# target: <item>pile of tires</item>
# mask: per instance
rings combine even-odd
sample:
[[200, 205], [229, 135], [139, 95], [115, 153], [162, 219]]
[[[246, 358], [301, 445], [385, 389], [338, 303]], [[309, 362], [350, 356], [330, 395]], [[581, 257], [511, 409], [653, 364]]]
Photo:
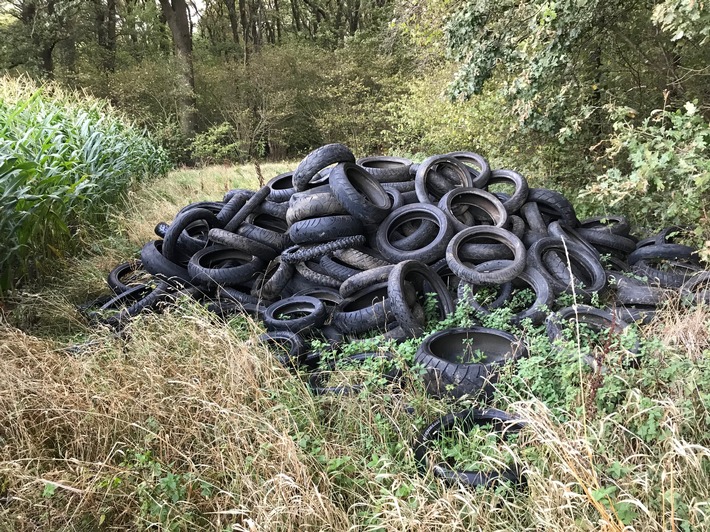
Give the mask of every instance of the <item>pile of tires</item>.
[[[376, 156], [359, 159], [343, 144], [328, 144], [309, 153], [294, 171], [275, 176], [261, 190], [231, 190], [220, 201], [195, 203], [182, 208], [170, 223], [159, 223], [154, 230], [158, 238], [143, 245], [139, 259], [119, 265], [109, 274], [109, 284], [115, 295], [88, 316], [117, 329], [144, 309], [155, 309], [180, 294], [191, 294], [222, 316], [244, 312], [265, 323], [264, 342], [282, 347], [284, 365], [315, 370], [311, 388], [318, 393], [354, 393], [354, 388], [332, 390], [323, 385], [317, 369], [318, 355], [308, 352], [309, 338], [321, 338], [333, 344], [379, 333], [386, 339], [402, 340], [423, 335], [434, 322], [453, 314], [457, 304], [470, 305], [482, 316], [504, 306], [521, 290], [532, 289], [535, 299], [509, 316], [512, 326], [545, 324], [552, 340], [558, 338], [565, 322], [572, 317], [594, 327], [622, 330], [633, 322], [651, 320], [657, 307], [678, 290], [693, 302], [710, 302], [710, 272], [703, 271], [694, 248], [676, 242], [683, 229], [668, 228], [651, 237], [638, 240], [624, 216], [603, 216], [579, 220], [571, 202], [557, 191], [530, 187], [524, 175], [509, 169], [492, 169], [485, 158], [469, 151], [430, 156], [420, 164], [401, 158]], [[476, 327], [447, 329], [424, 339], [415, 359], [426, 368], [426, 387], [434, 396], [477, 394], [489, 398], [500, 366], [528, 354], [519, 339], [504, 331]], [[601, 310], [579, 304], [552, 313], [553, 303], [561, 294], [571, 294], [577, 303], [590, 303], [597, 293], [611, 305]], [[496, 294], [483, 304], [475, 296], [481, 289]], [[363, 353], [355, 362], [381, 355]], [[128, 282], [137, 277], [151, 282]]]

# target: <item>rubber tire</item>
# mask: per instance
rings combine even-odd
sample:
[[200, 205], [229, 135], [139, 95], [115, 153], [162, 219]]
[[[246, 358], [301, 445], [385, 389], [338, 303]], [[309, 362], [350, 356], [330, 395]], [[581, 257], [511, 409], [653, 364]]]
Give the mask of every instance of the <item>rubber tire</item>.
[[302, 191], [307, 189], [312, 179], [319, 172], [332, 164], [348, 162], [355, 163], [355, 158], [349, 148], [342, 144], [334, 143], [322, 146], [311, 152], [300, 162], [292, 177], [292, 181], [293, 185], [297, 191]]
[[[297, 333], [301, 333], [324, 325], [327, 315], [324, 303], [316, 298], [308, 296], [293, 296], [273, 303], [267, 308], [264, 318], [264, 323], [267, 329], [271, 331], [280, 330], [285, 330]], [[283, 319], [278, 317], [281, 313], [307, 312], [307, 316], [291, 319]]]

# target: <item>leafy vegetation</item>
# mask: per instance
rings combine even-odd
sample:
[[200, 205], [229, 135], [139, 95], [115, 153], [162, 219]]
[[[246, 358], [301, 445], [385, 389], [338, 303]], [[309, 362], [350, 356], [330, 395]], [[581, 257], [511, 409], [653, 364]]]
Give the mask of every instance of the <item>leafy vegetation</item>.
[[6, 77], [0, 79], [0, 226], [4, 236], [0, 246], [0, 292], [8, 289], [16, 279], [39, 272], [53, 271], [55, 261], [81, 237], [80, 231], [92, 227], [104, 227], [111, 205], [121, 202], [125, 193], [134, 182], [167, 172], [169, 164], [164, 152], [153, 144], [143, 133], [127, 125], [122, 117], [101, 101], [81, 99], [76, 94], [53, 87], [39, 88], [26, 80], [15, 81]]

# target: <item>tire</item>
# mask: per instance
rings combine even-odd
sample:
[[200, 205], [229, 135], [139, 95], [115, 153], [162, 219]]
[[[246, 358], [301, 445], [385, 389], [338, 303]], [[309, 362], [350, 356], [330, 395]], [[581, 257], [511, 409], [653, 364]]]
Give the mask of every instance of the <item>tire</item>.
[[[437, 303], [438, 319], [444, 319], [455, 311], [455, 306], [447, 287], [441, 278], [427, 265], [418, 261], [403, 261], [395, 266], [390, 274], [387, 285], [387, 292], [393, 314], [400, 327], [411, 336], [416, 337], [422, 334], [427, 324], [423, 313], [414, 312], [413, 305], [419, 305], [424, 308], [427, 295], [431, 293], [435, 294]], [[405, 292], [406, 282], [414, 287], [414, 301], [410, 301]]]
[[530, 232], [540, 235], [537, 239], [548, 235], [548, 224], [543, 219], [537, 203], [533, 202], [527, 202], [521, 207], [520, 212], [521, 217], [525, 220], [527, 226]]
[[[408, 181], [382, 183], [383, 188], [386, 190], [390, 189], [395, 190], [403, 194], [413, 192], [416, 198], [415, 183], [412, 179]], [[410, 194], [408, 197], [412, 197]]]
[[[447, 244], [453, 233], [453, 229], [449, 220], [443, 211], [433, 205], [423, 204], [419, 205], [406, 205], [391, 213], [381, 224], [376, 235], [377, 248], [384, 257], [393, 263], [397, 263], [407, 260], [418, 260], [428, 264], [432, 264], [444, 256]], [[415, 250], [403, 251], [390, 241], [391, 234], [402, 225], [412, 220], [426, 220], [438, 225], [438, 233], [431, 242]]]
[[[285, 330], [297, 333], [301, 333], [324, 325], [327, 316], [325, 305], [318, 299], [308, 296], [294, 296], [289, 298], [283, 299], [274, 303], [267, 308], [264, 318], [264, 323], [268, 330], [272, 331], [279, 330]], [[306, 315], [289, 319], [288, 315], [306, 313]]]
[[558, 221], [570, 227], [577, 227], [579, 224], [574, 208], [570, 201], [562, 194], [553, 190], [538, 188], [530, 188], [528, 193], [527, 202], [535, 202], [546, 225], [554, 221]]
[[330, 173], [330, 184], [334, 194], [338, 201], [349, 213], [357, 218], [364, 224], [371, 224], [380, 222], [388, 215], [392, 205], [391, 199], [379, 183], [362, 168], [353, 163], [340, 163]]
[[289, 229], [288, 233], [292, 241], [297, 244], [309, 244], [327, 242], [345, 237], [360, 235], [363, 231], [363, 227], [359, 220], [350, 215], [338, 215], [305, 220], [294, 223]]
[[484, 425], [493, 424], [493, 432], [516, 434], [525, 427], [525, 423], [502, 411], [493, 409], [483, 411], [476, 409], [468, 409], [463, 411], [446, 415], [430, 425], [419, 435], [414, 447], [414, 455], [421, 469], [431, 470], [436, 477], [441, 479], [450, 486], [491, 487], [502, 482], [509, 482], [516, 486], [525, 484], [520, 468], [516, 465], [488, 472], [463, 471], [452, 469], [446, 462], [434, 463], [430, 460], [429, 447], [433, 441], [440, 439], [453, 429], [458, 424], [462, 425], [460, 430], [468, 432], [477, 425]]
[[[255, 215], [267, 215], [285, 222], [287, 213], [289, 206], [288, 202], [277, 203], [265, 199], [257, 208], [255, 211]], [[287, 223], [286, 228], [289, 227]]]
[[185, 282], [190, 282], [190, 276], [187, 269], [169, 260], [163, 256], [162, 251], [163, 240], [157, 240], [151, 241], [145, 244], [142, 249], [140, 255], [143, 266], [148, 272], [160, 278]]
[[[258, 271], [265, 265], [263, 260], [249, 253], [221, 246], [211, 246], [193, 255], [188, 264], [188, 272], [191, 277], [191, 281], [197, 285], [213, 288], [217, 286], [225, 286], [232, 287], [241, 285], [253, 280]], [[233, 265], [236, 261], [237, 265]]]
[[600, 216], [587, 218], [579, 222], [579, 227], [585, 229], [610, 232], [610, 233], [623, 236], [628, 236], [630, 233], [630, 225], [627, 219], [621, 215], [610, 215], [606, 216]]
[[126, 279], [126, 277], [137, 272], [140, 272], [143, 268], [141, 260], [133, 260], [122, 263], [115, 267], [109, 274], [107, 278], [107, 282], [113, 293], [117, 295], [130, 289], [136, 286], [145, 286], [145, 283], [136, 284], [136, 283]]
[[340, 287], [339, 292], [342, 298], [347, 298], [351, 297], [358, 292], [376, 284], [386, 282], [390, 276], [394, 265], [387, 265], [365, 270], [345, 280]]
[[297, 263], [295, 267], [297, 272], [310, 282], [314, 284], [315, 286], [339, 289], [341, 281], [326, 274], [319, 272], [313, 270], [309, 265], [313, 263], [302, 263]]
[[697, 264], [697, 259], [696, 250], [692, 247], [679, 244], [663, 244], [659, 245], [649, 245], [641, 247], [630, 253], [627, 260], [628, 264], [632, 266], [640, 260], [650, 259], [681, 260], [689, 260]]
[[265, 333], [259, 336], [259, 341], [264, 344], [272, 351], [279, 362], [287, 368], [296, 368], [300, 366], [304, 360], [307, 353], [307, 349], [303, 340], [298, 334], [290, 331], [282, 330], [280, 331], [273, 331]]
[[258, 257], [265, 261], [269, 261], [278, 256], [278, 251], [272, 247], [246, 237], [226, 231], [222, 229], [215, 228], [210, 230], [208, 236], [209, 240], [217, 244], [228, 248], [242, 251]]
[[267, 197], [270, 194], [271, 190], [269, 186], [264, 186], [251, 197], [245, 203], [223, 227], [226, 230], [230, 232], [237, 232], [238, 228], [245, 222], [248, 216], [254, 212], [257, 208]]
[[270, 263], [265, 270], [263, 276], [255, 284], [252, 291], [252, 295], [268, 301], [272, 301], [279, 298], [295, 273], [295, 268], [291, 265], [284, 262], [278, 257]]
[[220, 225], [215, 215], [209, 210], [202, 208], [194, 208], [178, 214], [169, 227], [164, 238], [162, 246], [162, 253], [166, 259], [172, 262], [177, 262], [180, 258], [178, 239], [186, 228], [191, 224], [195, 222], [202, 221], [210, 228], [216, 227]]
[[155, 235], [159, 237], [161, 239], [163, 239], [169, 227], [169, 225], [165, 222], [160, 222], [155, 226], [154, 231]]
[[218, 222], [219, 220], [220, 227], [224, 227], [233, 217], [246, 203], [254, 194], [254, 192], [246, 190], [233, 190], [230, 198], [216, 215]]
[[555, 298], [553, 292], [544, 276], [537, 270], [528, 266], [513, 282], [514, 288], [526, 285], [532, 288], [536, 295], [536, 299], [530, 307], [523, 311], [517, 313], [512, 316], [511, 322], [516, 325], [521, 325], [525, 319], [530, 319], [534, 326], [539, 326], [544, 322], [550, 312]]
[[[434, 155], [426, 159], [420, 164], [415, 177], [415, 188], [419, 201], [423, 204], [436, 204], [447, 191], [452, 189], [457, 186], [472, 188], [473, 184], [471, 174], [469, 170], [465, 165], [455, 158], [442, 155]], [[429, 185], [430, 173], [438, 173], [445, 172], [451, 175], [454, 182], [447, 180], [445, 187], [436, 194]]]
[[[650, 282], [664, 288], [681, 288], [686, 281], [695, 274], [703, 269], [698, 266], [689, 262], [679, 261], [668, 261], [648, 259], [640, 259], [632, 267], [632, 272], [639, 276], [648, 278]], [[665, 269], [660, 269], [659, 262], [661, 267]]]
[[312, 218], [337, 215], [345, 215], [350, 214], [340, 203], [332, 192], [321, 192], [310, 194], [300, 194], [290, 202], [286, 216], [286, 221], [289, 227], [296, 222]]
[[356, 335], [375, 330], [385, 330], [388, 323], [394, 320], [388, 296], [387, 283], [378, 283], [358, 292], [349, 298], [344, 299], [333, 314], [332, 323], [341, 333]]
[[488, 187], [494, 184], [503, 183], [512, 184], [515, 188], [514, 194], [502, 202], [509, 215], [515, 214], [527, 200], [529, 191], [529, 187], [526, 179], [520, 174], [514, 171], [506, 169], [498, 169], [492, 171], [487, 186]]
[[548, 229], [549, 236], [561, 238], [566, 241], [582, 247], [587, 251], [599, 259], [600, 259], [600, 252], [593, 246], [575, 229], [563, 224], [558, 221], [555, 221], [549, 224]]
[[296, 296], [308, 296], [317, 298], [325, 305], [327, 314], [326, 323], [328, 323], [333, 313], [337, 307], [343, 300], [339, 293], [336, 289], [325, 287], [315, 288], [304, 290], [293, 295]]
[[662, 305], [669, 300], [670, 292], [664, 289], [649, 286], [646, 284], [640, 284], [629, 279], [623, 276], [618, 276], [616, 283], [616, 301], [625, 306], [648, 306], [657, 307]]
[[687, 280], [682, 287], [681, 294], [685, 297], [690, 299], [697, 304], [701, 304], [710, 305], [710, 271], [702, 271], [697, 273]]
[[[447, 262], [453, 273], [467, 282], [475, 284], [503, 284], [513, 280], [525, 269], [526, 261], [526, 251], [522, 241], [510, 232], [498, 227], [480, 226], [469, 228], [455, 235], [450, 241], [446, 250], [446, 256]], [[465, 264], [462, 260], [460, 254], [460, 248], [467, 243], [481, 239], [489, 239], [501, 243], [509, 248], [514, 257], [507, 266], [499, 270], [491, 272], [479, 272]]]
[[352, 268], [338, 260], [337, 258], [326, 256], [320, 258], [320, 264], [329, 276], [337, 280], [341, 283], [355, 275], [361, 273], [361, 270]]
[[354, 246], [365, 244], [365, 236], [359, 235], [350, 237], [346, 237], [334, 240], [330, 242], [308, 246], [303, 246], [297, 245], [290, 247], [282, 252], [281, 257], [282, 261], [289, 264], [295, 264], [299, 262], [304, 262], [321, 258], [338, 250], [350, 248]]
[[598, 250], [602, 254], [609, 253], [623, 259], [625, 258], [636, 249], [636, 243], [632, 240], [626, 237], [605, 231], [592, 229], [583, 229], [581, 228], [577, 231], [579, 235]]
[[374, 178], [381, 183], [405, 181], [409, 180], [409, 173], [412, 162], [411, 160], [397, 157], [375, 156], [362, 158], [357, 160], [355, 163], [362, 167]]
[[[154, 288], [141, 287], [143, 291], [147, 288], [148, 292], [141, 298], [119, 312], [117, 315], [106, 318], [99, 318], [99, 321], [105, 325], [115, 330], [120, 330], [124, 328], [131, 319], [146, 310], [151, 310], [156, 308], [160, 303], [165, 302], [172, 298], [176, 292], [175, 288], [168, 283], [163, 281], [157, 284]], [[116, 296], [118, 298], [127, 297], [132, 290]], [[108, 303], [101, 308], [108, 308]]]
[[[460, 398], [466, 395], [476, 398], [479, 394], [488, 399], [493, 393], [499, 370], [506, 362], [513, 362], [527, 355], [527, 350], [521, 341], [509, 333], [495, 329], [480, 327], [460, 327], [440, 331], [426, 337], [415, 354], [415, 362], [428, 369], [424, 379], [428, 394], [437, 397], [450, 396], [456, 398]], [[484, 355], [480, 362], [472, 362], [473, 348]]]
[[[508, 215], [502, 203], [494, 196], [486, 191], [474, 188], [457, 188], [445, 194], [438, 203], [438, 207], [448, 215], [456, 232], [460, 232], [472, 225], [490, 225], [498, 227], [502, 227], [507, 223]], [[470, 213], [474, 223], [466, 223], [462, 218], [463, 213]]]
[[276, 176], [266, 183], [266, 186], [269, 187], [269, 192], [266, 198], [267, 200], [279, 203], [287, 202], [296, 191], [292, 183], [293, 172], [286, 172]]
[[454, 158], [466, 166], [471, 174], [473, 187], [481, 189], [486, 186], [491, 176], [491, 169], [487, 160], [482, 156], [476, 153], [470, 152], [461, 151], [449, 153], [446, 156]]
[[[546, 329], [549, 340], [553, 343], [562, 337], [563, 323], [573, 319], [579, 323], [583, 324], [598, 333], [603, 333], [607, 330], [615, 334], [619, 334], [624, 329], [630, 325], [626, 322], [621, 320], [611, 312], [607, 310], [603, 310], [585, 305], [578, 305], [564, 308], [550, 315], [546, 322]], [[582, 360], [588, 365], [597, 371], [605, 372], [604, 364], [600, 366], [597, 360], [591, 355], [585, 355]], [[635, 345], [629, 351], [633, 354], [638, 354], [640, 351], [640, 346], [637, 338]]]
[[299, 164], [292, 177], [292, 181], [293, 185], [297, 191], [302, 191], [306, 189], [313, 178], [319, 172], [332, 164], [348, 162], [355, 163], [355, 158], [350, 149], [341, 144], [334, 143], [319, 147], [308, 154]]
[[[528, 251], [528, 264], [539, 271], [545, 278], [555, 294], [568, 293], [573, 293], [573, 280], [584, 281], [579, 275], [586, 275], [588, 281], [579, 287], [574, 287], [574, 292], [584, 298], [591, 298], [593, 293], [602, 291], [606, 285], [606, 275], [602, 266], [598, 259], [580, 247], [556, 237], [548, 237], [540, 240], [532, 245]], [[555, 276], [548, 266], [549, 262], [545, 260], [545, 255], [554, 251], [557, 262], [561, 263], [566, 270], [561, 277]], [[572, 276], [568, 275], [569, 270], [573, 271]], [[569, 256], [569, 263], [566, 261]]]
[[273, 248], [277, 253], [281, 253], [284, 249], [292, 244], [289, 235], [263, 228], [244, 221], [237, 230], [237, 234]]

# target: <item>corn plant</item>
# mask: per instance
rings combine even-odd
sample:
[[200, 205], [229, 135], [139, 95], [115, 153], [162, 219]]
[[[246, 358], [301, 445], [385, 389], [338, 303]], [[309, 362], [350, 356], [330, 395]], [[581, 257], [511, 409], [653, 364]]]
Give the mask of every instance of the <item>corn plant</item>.
[[0, 265], [0, 293], [10, 288], [18, 280], [51, 269], [53, 261], [75, 246], [74, 237], [80, 227], [100, 227], [105, 224], [109, 207], [121, 202], [127, 189], [137, 181], [165, 173], [168, 168], [168, 160], [163, 150], [157, 146], [141, 131], [135, 129], [120, 115], [104, 102], [80, 94], [65, 92], [54, 86], [38, 88], [26, 80], [13, 80], [7, 77], [0, 79]]

